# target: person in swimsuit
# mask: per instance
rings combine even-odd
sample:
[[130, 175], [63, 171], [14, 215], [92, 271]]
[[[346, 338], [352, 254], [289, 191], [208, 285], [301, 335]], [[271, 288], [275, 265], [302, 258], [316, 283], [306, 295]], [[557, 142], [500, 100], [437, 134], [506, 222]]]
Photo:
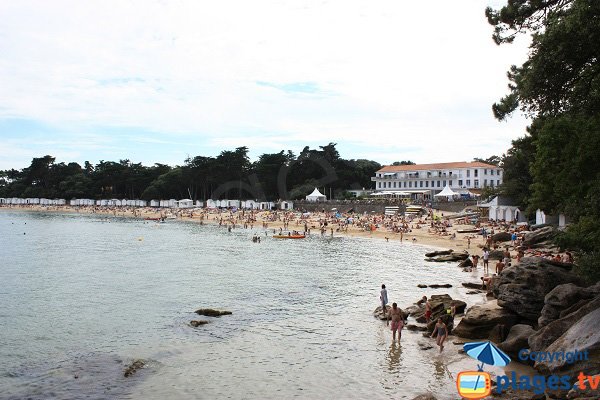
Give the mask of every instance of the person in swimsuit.
[[432, 307], [431, 303], [427, 300], [425, 302], [425, 314], [426, 322], [429, 323], [432, 313]]
[[393, 303], [389, 314], [388, 321], [391, 317], [391, 329], [393, 333], [393, 341], [397, 340], [396, 339], [396, 332], [398, 332], [398, 339], [400, 342], [401, 336], [401, 331], [404, 326], [403, 314], [401, 309], [397, 307], [397, 303]]
[[444, 342], [448, 336], [448, 332], [447, 327], [444, 323], [441, 318], [438, 318], [437, 322], [432, 333], [430, 337], [433, 338], [437, 334], [436, 343], [440, 348], [440, 353], [441, 353], [444, 347]]

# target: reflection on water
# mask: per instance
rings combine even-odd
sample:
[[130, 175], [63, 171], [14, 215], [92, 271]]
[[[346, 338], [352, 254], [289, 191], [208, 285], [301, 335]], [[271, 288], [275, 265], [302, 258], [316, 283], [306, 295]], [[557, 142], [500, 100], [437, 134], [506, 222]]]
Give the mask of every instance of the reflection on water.
[[[278, 241], [269, 237], [256, 244], [249, 239], [260, 230], [227, 230], [212, 226], [172, 222], [161, 224], [125, 219], [90, 216], [33, 214], [0, 212], [0, 260], [0, 385], [4, 398], [42, 397], [47, 398], [207, 399], [222, 398], [411, 398], [429, 389], [441, 399], [456, 397], [453, 376], [465, 366], [454, 345], [448, 344], [440, 357], [432, 339], [423, 338], [420, 332], [404, 331], [401, 342], [392, 344], [390, 327], [372, 317], [382, 282], [387, 286], [390, 301], [405, 307], [426, 294], [447, 293], [454, 297], [466, 298], [465, 291], [456, 284], [467, 276], [452, 264], [425, 263], [422, 257], [427, 248], [405, 243], [360, 239], [314, 237], [300, 241]], [[192, 311], [202, 307], [229, 309], [234, 315], [210, 319], [210, 324], [191, 329], [188, 322], [199, 317]], [[149, 366], [131, 378], [122, 378], [123, 365], [137, 358], [149, 360]], [[416, 288], [417, 283], [453, 283], [451, 289], [425, 290]], [[434, 348], [426, 351], [419, 348], [419, 341], [429, 341]], [[466, 301], [482, 301], [472, 296]]]

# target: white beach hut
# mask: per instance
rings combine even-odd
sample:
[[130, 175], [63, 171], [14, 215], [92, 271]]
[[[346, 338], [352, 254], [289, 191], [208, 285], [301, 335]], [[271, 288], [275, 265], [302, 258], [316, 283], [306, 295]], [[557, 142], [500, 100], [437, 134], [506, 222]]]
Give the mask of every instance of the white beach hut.
[[239, 208], [240, 206], [240, 201], [238, 200], [227, 200], [227, 207], [234, 207]]
[[158, 200], [151, 200], [150, 203], [150, 207], [160, 207], [160, 201]]
[[0, 204], [6, 204], [6, 199], [4, 198], [0, 198]]
[[290, 201], [280, 201], [278, 207], [279, 209], [284, 210], [293, 210], [293, 203]]
[[253, 209], [258, 208], [258, 204], [256, 201], [252, 200], [245, 200], [241, 206], [246, 209]]
[[190, 208], [194, 206], [193, 200], [189, 199], [184, 199], [177, 201], [177, 207], [180, 208]]
[[211, 199], [207, 199], [206, 202], [206, 208], [216, 208], [218, 207], [215, 201]]
[[204, 206], [204, 202], [199, 200], [196, 200], [196, 202], [195, 206], [198, 207], [202, 207]]
[[325, 195], [323, 195], [316, 187], [313, 192], [310, 194], [306, 196], [306, 200], [312, 202], [316, 202], [325, 201], [327, 200]]

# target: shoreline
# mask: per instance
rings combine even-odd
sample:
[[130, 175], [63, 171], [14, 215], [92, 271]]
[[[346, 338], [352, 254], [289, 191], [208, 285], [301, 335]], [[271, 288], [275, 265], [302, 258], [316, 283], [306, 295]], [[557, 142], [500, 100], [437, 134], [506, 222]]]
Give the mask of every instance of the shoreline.
[[[212, 212], [205, 210], [199, 211], [195, 209], [161, 209], [139, 208], [97, 208], [70, 206], [18, 206], [13, 205], [9, 207], [0, 206], [0, 212], [31, 212], [77, 214], [109, 216], [129, 218], [144, 220], [148, 218], [158, 218], [162, 216], [171, 215], [176, 217], [165, 220], [185, 221], [203, 224], [219, 225], [220, 220], [224, 226], [235, 222], [235, 229], [244, 229], [244, 221], [236, 220], [232, 221], [230, 212]], [[455, 239], [451, 239], [451, 234], [457, 231], [457, 224], [448, 228], [448, 235], [444, 236], [433, 234], [427, 231], [428, 223], [418, 224], [409, 223], [411, 232], [401, 234], [379, 226], [375, 231], [366, 231], [356, 226], [348, 226], [347, 230], [342, 231], [335, 229], [333, 233], [333, 237], [354, 237], [367, 238], [432, 247], [441, 250], [467, 251], [471, 256], [476, 254], [481, 256], [482, 252], [483, 241], [479, 235], [468, 235], [456, 233]], [[321, 236], [319, 229], [319, 220], [327, 219], [327, 213], [312, 213], [310, 218], [305, 220], [295, 219], [286, 219], [286, 216], [300, 214], [296, 211], [280, 211], [275, 212], [267, 211], [254, 211], [252, 214], [254, 222], [246, 224], [252, 224], [253, 229], [290, 231], [294, 230], [304, 232], [304, 221], [308, 224], [311, 236]], [[331, 229], [328, 225], [323, 237], [331, 237]], [[381, 214], [366, 216], [369, 218], [382, 218]], [[285, 219], [268, 219], [274, 214]], [[470, 228], [474, 225], [458, 225], [461, 228]], [[467, 237], [471, 236], [471, 242], [469, 247]], [[425, 218], [422, 222], [427, 222]]]

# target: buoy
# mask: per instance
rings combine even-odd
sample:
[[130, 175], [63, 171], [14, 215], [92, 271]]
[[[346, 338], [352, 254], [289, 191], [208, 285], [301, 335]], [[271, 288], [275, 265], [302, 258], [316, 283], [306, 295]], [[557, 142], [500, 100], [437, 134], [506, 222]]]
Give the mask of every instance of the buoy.
[[143, 237], [139, 237], [138, 240], [139, 241], [143, 241]]

